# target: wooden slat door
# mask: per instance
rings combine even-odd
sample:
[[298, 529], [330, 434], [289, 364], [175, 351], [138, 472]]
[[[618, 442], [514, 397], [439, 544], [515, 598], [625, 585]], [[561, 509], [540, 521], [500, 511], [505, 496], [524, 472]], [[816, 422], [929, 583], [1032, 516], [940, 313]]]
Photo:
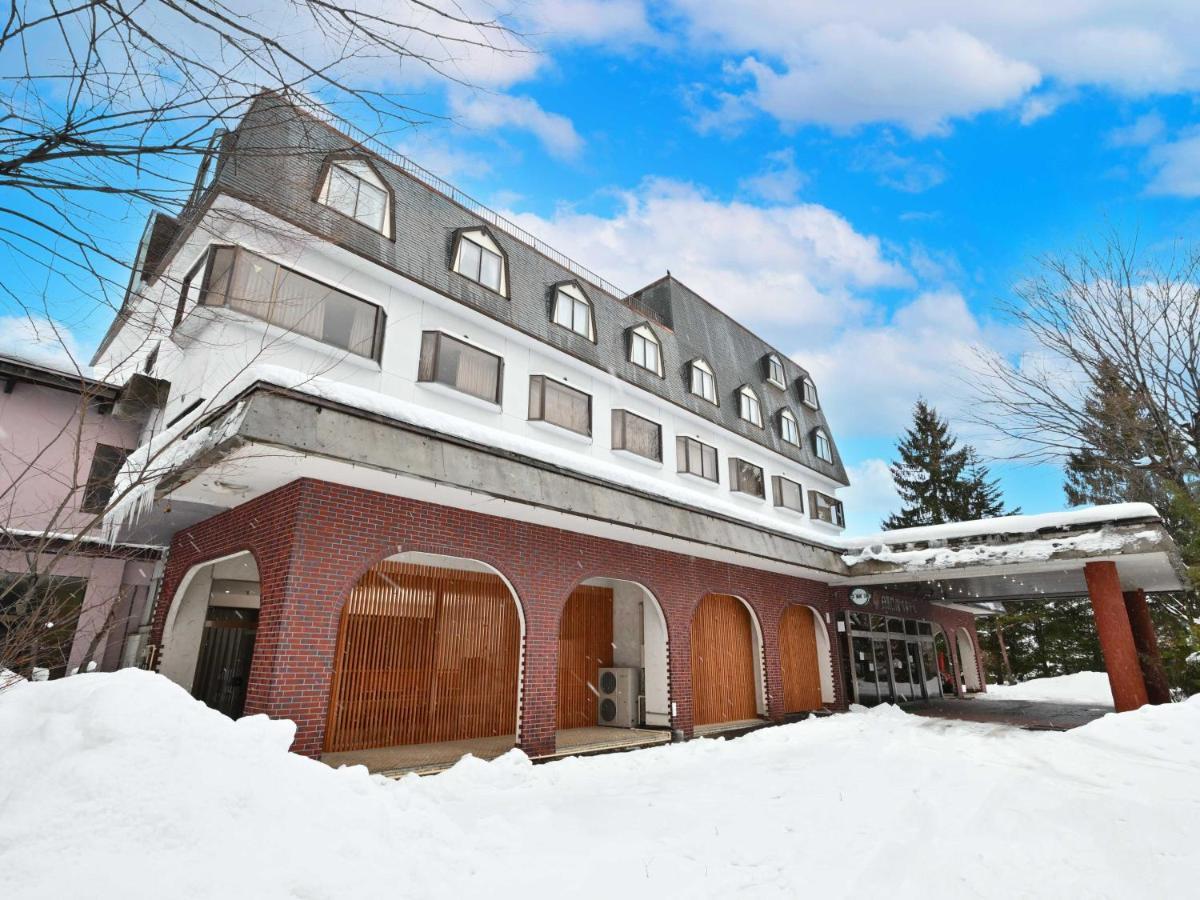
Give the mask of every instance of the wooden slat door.
[[613, 656], [613, 590], [608, 588], [580, 585], [569, 597], [562, 614], [558, 647], [558, 688], [557, 729], [595, 726], [597, 722], [597, 697], [596, 688], [599, 668], [612, 666]]
[[820, 709], [822, 705], [819, 661], [813, 612], [807, 606], [793, 605], [785, 609], [780, 619], [779, 630], [780, 657], [784, 694], [784, 711], [790, 713]]
[[695, 725], [754, 719], [758, 715], [756, 697], [758, 677], [755, 664], [754, 631], [749, 612], [739, 599], [731, 596], [712, 594], [702, 600], [693, 618], [691, 629], [691, 652]]
[[495, 574], [384, 562], [364, 575], [343, 608], [334, 666], [325, 750], [331, 752], [515, 734], [520, 657], [520, 621], [515, 602], [506, 584]]

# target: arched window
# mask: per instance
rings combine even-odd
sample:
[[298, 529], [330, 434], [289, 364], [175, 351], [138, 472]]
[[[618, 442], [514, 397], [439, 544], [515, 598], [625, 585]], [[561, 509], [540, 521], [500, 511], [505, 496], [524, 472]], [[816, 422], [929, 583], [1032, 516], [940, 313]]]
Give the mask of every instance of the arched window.
[[822, 428], [818, 428], [813, 431], [814, 446], [814, 450], [818, 458], [827, 462], [833, 462], [832, 444], [826, 432]]
[[650, 327], [644, 324], [633, 328], [630, 333], [629, 358], [631, 362], [660, 376], [663, 376], [661, 347], [658, 339]]
[[786, 389], [786, 378], [784, 368], [782, 362], [776, 354], [771, 354], [766, 357], [767, 379], [769, 383], [781, 389]]
[[391, 195], [386, 185], [370, 164], [363, 160], [349, 159], [338, 159], [329, 165], [325, 180], [318, 195], [319, 202], [387, 236], [391, 237]]
[[692, 394], [699, 396], [711, 403], [718, 404], [715, 375], [711, 367], [703, 359], [696, 359], [691, 363], [690, 372], [690, 390]]
[[558, 286], [555, 290], [552, 317], [553, 322], [595, 342], [594, 310], [592, 304], [577, 285], [569, 283]]
[[816, 387], [812, 379], [806, 376], [802, 379], [801, 386], [802, 398], [804, 403], [814, 409], [819, 409], [820, 406]]
[[738, 403], [739, 417], [746, 421], [759, 427], [763, 425], [761, 404], [755, 392], [747, 385], [738, 390]]
[[502, 295], [507, 295], [507, 277], [505, 261], [502, 251], [493, 238], [483, 228], [460, 232], [456, 243], [453, 266], [455, 272]]
[[780, 414], [780, 424], [781, 436], [784, 441], [795, 446], [800, 446], [800, 433], [798, 421], [793, 413], [789, 410], [784, 409]]

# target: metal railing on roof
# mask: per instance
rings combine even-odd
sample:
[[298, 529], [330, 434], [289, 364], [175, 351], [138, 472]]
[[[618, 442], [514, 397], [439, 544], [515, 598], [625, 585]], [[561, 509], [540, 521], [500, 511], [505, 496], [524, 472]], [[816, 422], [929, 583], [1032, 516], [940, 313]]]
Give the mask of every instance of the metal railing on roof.
[[315, 100], [296, 93], [290, 93], [282, 98], [300, 107], [332, 128], [341, 132], [394, 165], [412, 177], [443, 194], [489, 224], [526, 244], [564, 268], [619, 300], [626, 300], [627, 293], [606, 279], [552, 247], [528, 231], [351, 123], [337, 117]]

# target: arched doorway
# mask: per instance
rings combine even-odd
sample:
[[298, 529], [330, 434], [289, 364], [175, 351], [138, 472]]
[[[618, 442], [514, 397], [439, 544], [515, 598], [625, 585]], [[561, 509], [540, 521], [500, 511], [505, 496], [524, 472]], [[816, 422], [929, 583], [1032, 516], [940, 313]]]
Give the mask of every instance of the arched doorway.
[[941, 696], [956, 696], [958, 692], [954, 672], [954, 665], [948, 641], [944, 632], [940, 626], [934, 624], [934, 650], [937, 675]]
[[[794, 604], [785, 608], [779, 622], [779, 647], [783, 686], [783, 704], [785, 713], [795, 713], [821, 709], [824, 698], [825, 669], [829, 664], [828, 637], [816, 614], [810, 607]], [[826, 665], [821, 664], [822, 648]]]
[[164, 627], [159, 672], [183, 687], [211, 707], [233, 718], [241, 717], [244, 709], [256, 637], [261, 598], [258, 568], [251, 553], [243, 552], [194, 567], [186, 574], [177, 590]]
[[722, 594], [708, 594], [698, 605], [691, 624], [691, 664], [695, 726], [752, 720], [765, 711], [762, 677], [762, 640], [758, 624], [750, 609], [740, 598]]
[[979, 692], [982, 688], [974, 643], [965, 629], [959, 628], [957, 632], [957, 637], [960, 671], [965, 690], [969, 692]]
[[325, 745], [326, 753], [401, 746], [468, 742], [475, 739], [495, 739], [496, 748], [457, 747], [443, 748], [449, 762], [466, 752], [505, 750], [516, 741], [523, 624], [519, 606], [507, 582], [489, 567], [476, 561], [408, 554], [383, 561], [366, 572], [352, 590], [342, 612], [335, 658]]
[[[666, 619], [655, 597], [640, 584], [624, 580], [596, 577], [579, 584], [568, 598], [560, 619], [557, 674], [558, 696], [556, 728], [561, 731], [602, 726], [630, 728], [648, 727], [667, 728], [671, 723], [668, 690], [668, 647]], [[576, 736], [559, 734], [559, 747], [575, 745]], [[604, 670], [611, 670], [609, 679], [600, 678]]]

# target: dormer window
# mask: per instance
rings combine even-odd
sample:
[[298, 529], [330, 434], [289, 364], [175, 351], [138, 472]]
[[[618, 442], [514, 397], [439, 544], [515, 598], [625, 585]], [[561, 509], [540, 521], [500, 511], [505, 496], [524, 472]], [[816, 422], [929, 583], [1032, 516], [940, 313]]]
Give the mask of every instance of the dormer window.
[[555, 289], [552, 317], [553, 322], [595, 342], [594, 310], [591, 303], [576, 284], [563, 284]]
[[801, 392], [803, 402], [808, 406], [814, 409], [819, 409], [820, 406], [816, 387], [812, 379], [806, 376], [801, 380]]
[[463, 232], [459, 235], [456, 245], [453, 265], [454, 271], [467, 278], [503, 295], [507, 296], [507, 281], [504, 258], [500, 248], [488, 233], [481, 228]]
[[663, 376], [661, 347], [657, 337], [648, 325], [641, 325], [634, 328], [630, 333], [629, 358], [631, 362], [660, 376]]
[[789, 444], [799, 447], [801, 443], [799, 424], [794, 414], [789, 410], [784, 409], [780, 414], [780, 431], [782, 439]]
[[761, 428], [763, 424], [761, 404], [757, 395], [749, 386], [744, 386], [738, 390], [738, 402], [739, 418]]
[[832, 444], [826, 432], [822, 428], [818, 428], [813, 431], [814, 451], [818, 458], [826, 462], [833, 462]]
[[718, 404], [715, 375], [711, 367], [702, 358], [692, 361], [690, 368], [690, 389], [691, 393], [704, 399], [713, 404]]
[[766, 357], [767, 381], [774, 386], [782, 389], [786, 389], [786, 378], [784, 368], [782, 362], [776, 354], [771, 354]]
[[331, 163], [318, 197], [319, 202], [390, 238], [391, 232], [390, 192], [385, 184], [369, 163], [363, 160], [341, 159]]

